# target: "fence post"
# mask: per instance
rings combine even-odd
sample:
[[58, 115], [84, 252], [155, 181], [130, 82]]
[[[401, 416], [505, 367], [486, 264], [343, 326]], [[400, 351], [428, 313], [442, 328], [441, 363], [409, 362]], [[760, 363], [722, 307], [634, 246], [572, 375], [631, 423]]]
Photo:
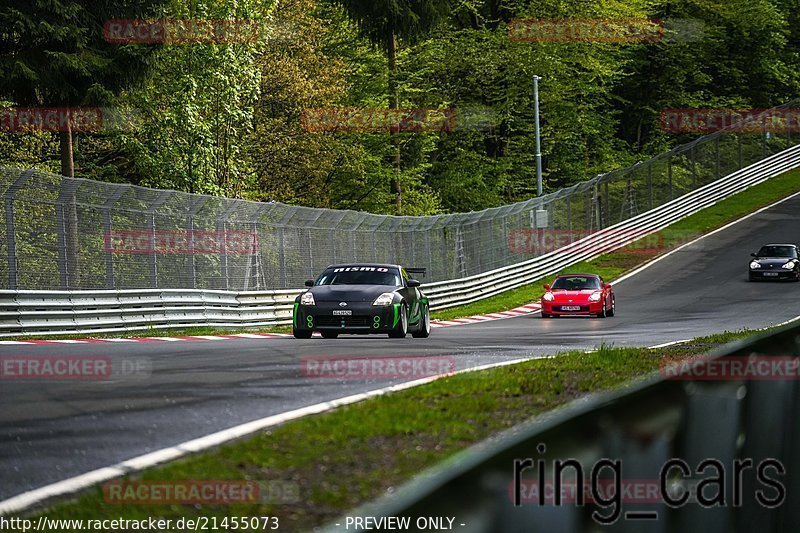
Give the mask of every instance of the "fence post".
[[695, 144], [692, 144], [690, 151], [691, 162], [692, 176], [692, 189], [695, 189], [697, 187], [696, 164], [696, 159]]
[[647, 174], [648, 196], [648, 210], [652, 210], [654, 201], [653, 193], [652, 174], [652, 163], [648, 162], [647, 165]]
[[715, 165], [716, 175], [716, 179], [719, 179], [721, 170], [720, 161], [720, 139], [721, 135], [717, 135], [715, 142], [715, 151], [716, 161]]
[[[217, 216], [216, 226], [218, 234], [222, 234], [225, 243], [227, 243], [227, 223], [233, 213], [237, 210], [238, 206], [237, 202], [234, 200], [226, 200], [229, 202], [228, 207], [221, 211]], [[220, 286], [226, 290], [230, 290], [230, 284], [228, 264], [228, 253], [223, 253], [220, 258], [220, 276], [224, 281], [224, 286]]]
[[130, 190], [130, 186], [118, 186], [104, 203], [102, 207], [103, 211], [104, 231], [104, 251], [106, 267], [106, 285], [108, 289], [115, 289], [115, 281], [113, 255], [113, 244], [112, 237], [113, 223], [111, 213], [114, 205], [124, 193]]
[[[189, 245], [189, 259], [188, 264], [189, 276], [191, 283], [191, 288], [195, 289], [197, 285], [196, 280], [196, 269], [194, 239], [194, 218], [197, 213], [208, 201], [211, 197], [203, 196], [196, 196], [190, 199], [190, 208], [187, 219], [187, 225]], [[226, 255], [227, 251], [224, 249], [226, 245], [226, 239], [223, 233], [223, 238], [221, 255]]]
[[147, 228], [152, 240], [153, 248], [149, 256], [149, 270], [152, 288], [158, 288], [157, 269], [157, 262], [155, 246], [156, 241], [155, 236], [155, 211], [160, 207], [172, 196], [175, 191], [162, 191], [161, 193], [147, 211], [148, 218], [147, 221]]
[[14, 290], [18, 290], [18, 273], [16, 251], [16, 242], [14, 212], [14, 201], [16, 191], [21, 188], [34, 173], [34, 170], [29, 170], [22, 173], [4, 193], [4, 201], [6, 225], [6, 238], [8, 269], [8, 275], [9, 289]]
[[672, 152], [668, 156], [668, 160], [667, 164], [668, 168], [669, 195], [670, 201], [674, 199], [673, 184], [672, 158]]
[[602, 222], [601, 205], [599, 198], [599, 194], [598, 185], [596, 181], [593, 185], [592, 192], [592, 199], [590, 203], [591, 210], [594, 215], [593, 219], [590, 222], [590, 231], [595, 228], [596, 223], [596, 230], [601, 229]]
[[307, 241], [309, 244], [308, 248], [309, 258], [309, 265], [310, 279], [314, 279], [317, 275], [314, 266], [313, 250], [311, 230], [310, 228], [306, 230], [307, 236]]
[[568, 235], [571, 234], [572, 228], [572, 215], [571, 210], [572, 212], [571, 206], [572, 190], [567, 195], [567, 203], [566, 207], [567, 217], [567, 225]]
[[433, 267], [431, 251], [430, 244], [430, 228], [426, 228], [425, 233], [426, 252], [428, 257], [427, 266], [427, 270], [428, 276], [433, 276]]
[[285, 229], [283, 226], [279, 226], [275, 229], [277, 229], [278, 242], [279, 254], [279, 269], [281, 273], [281, 280], [282, 288], [287, 288], [287, 274], [286, 270], [285, 249], [285, 234], [284, 236]]
[[[69, 271], [69, 259], [67, 253], [68, 242], [67, 241], [67, 232], [65, 210], [68, 199], [74, 196], [75, 192], [79, 187], [81, 182], [77, 180], [66, 178], [62, 178], [61, 187], [58, 198], [55, 205], [57, 222], [58, 242], [59, 255], [58, 264], [60, 274], [61, 288], [66, 291], [72, 286], [74, 281], [70, 276], [75, 273]], [[77, 269], [79, 258], [79, 253], [77, 251], [73, 261], [73, 266]], [[79, 250], [79, 241], [71, 243]]]

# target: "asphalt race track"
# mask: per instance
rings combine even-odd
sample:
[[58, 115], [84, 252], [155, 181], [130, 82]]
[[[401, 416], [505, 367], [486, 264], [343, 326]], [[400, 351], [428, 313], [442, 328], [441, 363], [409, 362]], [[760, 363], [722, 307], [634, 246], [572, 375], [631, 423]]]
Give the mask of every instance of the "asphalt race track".
[[301, 357], [327, 355], [376, 356], [455, 356], [459, 368], [531, 356], [545, 355], [572, 348], [590, 349], [602, 343], [623, 346], [654, 345], [726, 330], [762, 327], [792, 319], [800, 313], [800, 283], [747, 283], [748, 255], [766, 242], [800, 242], [800, 197], [796, 197], [675, 253], [617, 285], [617, 317], [605, 319], [541, 319], [539, 315], [468, 325], [435, 329], [429, 339], [391, 340], [385, 337], [341, 337], [335, 340], [255, 339], [195, 342], [111, 343], [80, 345], [0, 346], [0, 356], [57, 356], [92, 355], [145, 363], [146, 374], [99, 381], [38, 381], [0, 380], [0, 501], [25, 491], [255, 419], [392, 384], [385, 380], [323, 379], [302, 377], [300, 363]]

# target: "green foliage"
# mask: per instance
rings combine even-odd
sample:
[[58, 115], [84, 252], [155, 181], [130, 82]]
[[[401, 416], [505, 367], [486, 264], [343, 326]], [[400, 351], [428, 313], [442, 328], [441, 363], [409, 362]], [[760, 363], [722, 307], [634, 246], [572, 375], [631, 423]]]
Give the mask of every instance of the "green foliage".
[[[124, 2], [57, 0], [0, 6], [0, 97], [13, 105], [106, 104], [136, 111], [134, 125], [121, 131], [79, 135], [75, 142], [76, 172], [81, 177], [248, 198], [394, 214], [393, 183], [401, 188], [403, 214], [416, 214], [476, 210], [528, 198], [534, 194], [533, 75], [539, 75], [545, 188], [554, 190], [643, 159], [692, 137], [664, 132], [658, 123], [662, 109], [680, 107], [767, 107], [795, 98], [800, 87], [800, 20], [798, 0], [677, 1], [487, 0], [447, 1], [288, 0], [279, 2], [255, 0], [128, 0]], [[692, 38], [672, 34], [655, 42], [512, 42], [507, 27], [513, 18], [651, 18], [691, 21], [701, 31]], [[209, 43], [119, 46], [102, 41], [99, 28], [110, 18], [143, 18], [156, 14], [171, 18], [229, 18], [257, 20], [263, 26], [262, 39], [251, 43]], [[304, 110], [315, 107], [385, 108], [454, 109], [455, 129], [449, 132], [310, 132], [300, 125]], [[0, 138], [0, 163], [58, 170], [58, 155], [54, 133], [6, 135]], [[397, 48], [389, 46], [390, 35], [397, 35]]]

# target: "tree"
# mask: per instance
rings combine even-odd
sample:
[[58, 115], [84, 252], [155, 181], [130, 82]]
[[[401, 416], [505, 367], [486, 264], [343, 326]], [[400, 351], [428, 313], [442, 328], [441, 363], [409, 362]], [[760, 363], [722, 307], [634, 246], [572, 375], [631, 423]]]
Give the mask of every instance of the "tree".
[[[144, 72], [152, 46], [112, 44], [104, 40], [102, 31], [106, 21], [114, 19], [137, 19], [156, 12], [161, 4], [160, 0], [63, 0], [16, 2], [10, 4], [5, 0], [0, 7], [0, 94], [21, 106], [74, 107], [84, 105], [100, 105], [108, 103], [119, 90], [133, 83]], [[67, 252], [68, 285], [80, 285], [79, 243], [77, 205], [73, 193], [65, 205], [65, 237]], [[66, 129], [58, 133], [62, 176], [74, 177], [73, 134], [69, 120]]]
[[[2, 36], [0, 47], [0, 94], [23, 106], [73, 107], [83, 105], [100, 105], [108, 103], [114, 94], [141, 78], [153, 46], [112, 44], [103, 39], [102, 30], [106, 21], [113, 19], [140, 19], [158, 13], [163, 2], [159, 0], [64, 0], [16, 2], [5, 0], [0, 6], [0, 24]], [[70, 177], [75, 175], [72, 149], [73, 133], [69, 128], [60, 133], [61, 170], [63, 175]]]
[[252, 131], [254, 107], [259, 95], [260, 71], [257, 60], [270, 36], [267, 17], [271, 8], [262, 0], [224, 1], [193, 0], [188, 3], [182, 0], [170, 0], [166, 13], [170, 19], [181, 20], [187, 19], [248, 21], [251, 26], [259, 28], [258, 39], [245, 39], [241, 42], [207, 42], [166, 44], [153, 57], [153, 64], [145, 80], [123, 96], [133, 108], [141, 111], [142, 119], [136, 132], [119, 134], [118, 143], [124, 155], [126, 178], [135, 183], [156, 188], [172, 188], [189, 192], [238, 196], [246, 189], [248, 175], [252, 170], [247, 157], [247, 144]]
[[[347, 11], [351, 18], [357, 22], [362, 33], [374, 44], [382, 47], [387, 54], [389, 70], [388, 88], [390, 109], [399, 109], [399, 95], [397, 83], [397, 61], [398, 39], [403, 39], [413, 43], [425, 36], [435, 27], [444, 20], [450, 11], [450, 0], [388, 0], [384, 1], [366, 0], [337, 0]], [[392, 195], [394, 195], [397, 214], [402, 214], [402, 193], [400, 181], [401, 157], [399, 139], [393, 136], [395, 175], [391, 182]]]

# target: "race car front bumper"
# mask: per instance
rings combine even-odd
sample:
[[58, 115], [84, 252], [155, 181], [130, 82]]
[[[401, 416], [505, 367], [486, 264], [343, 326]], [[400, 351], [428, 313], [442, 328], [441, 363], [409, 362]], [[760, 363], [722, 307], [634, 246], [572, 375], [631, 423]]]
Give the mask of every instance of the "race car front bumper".
[[387, 333], [395, 327], [400, 319], [400, 303], [387, 306], [375, 306], [368, 302], [349, 303], [344, 307], [337, 302], [320, 302], [315, 305], [303, 305], [296, 303], [293, 313], [293, 325], [296, 330], [304, 330], [360, 334]]
[[749, 269], [749, 278], [751, 281], [760, 280], [795, 280], [800, 279], [800, 274], [793, 270], [775, 270]]
[[601, 313], [604, 305], [602, 301], [595, 302], [567, 303], [542, 301], [541, 312], [547, 315], [560, 316], [579, 315], [583, 315], [587, 316]]

